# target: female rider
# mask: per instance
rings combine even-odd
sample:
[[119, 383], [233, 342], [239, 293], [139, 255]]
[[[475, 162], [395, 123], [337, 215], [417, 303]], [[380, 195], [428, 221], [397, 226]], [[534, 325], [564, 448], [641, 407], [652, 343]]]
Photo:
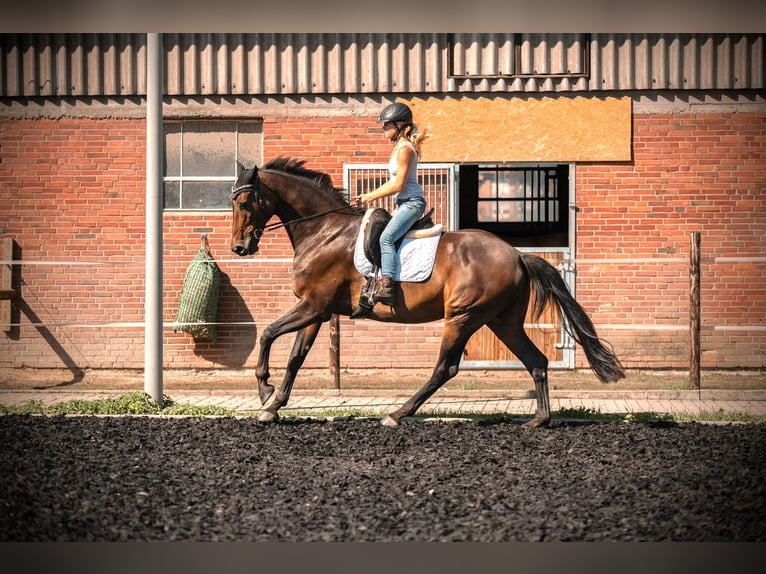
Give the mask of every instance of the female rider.
[[395, 304], [394, 293], [394, 277], [396, 266], [395, 244], [424, 213], [426, 206], [424, 191], [417, 179], [417, 169], [420, 147], [427, 134], [415, 134], [412, 110], [405, 104], [397, 102], [387, 106], [381, 111], [378, 122], [382, 124], [383, 134], [394, 144], [388, 165], [390, 179], [374, 190], [359, 196], [358, 201], [365, 205], [379, 198], [394, 195], [396, 206], [391, 218], [380, 237], [381, 257], [381, 277], [377, 284], [374, 300], [391, 306]]

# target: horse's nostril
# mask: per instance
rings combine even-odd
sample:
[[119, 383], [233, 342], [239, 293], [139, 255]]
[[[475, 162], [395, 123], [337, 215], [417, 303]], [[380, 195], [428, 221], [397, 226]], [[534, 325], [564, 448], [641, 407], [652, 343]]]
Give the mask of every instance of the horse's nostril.
[[231, 246], [233, 247], [231, 248], [234, 253], [238, 255], [242, 255], [244, 252], [245, 251], [243, 246], [239, 245], [235, 246]]

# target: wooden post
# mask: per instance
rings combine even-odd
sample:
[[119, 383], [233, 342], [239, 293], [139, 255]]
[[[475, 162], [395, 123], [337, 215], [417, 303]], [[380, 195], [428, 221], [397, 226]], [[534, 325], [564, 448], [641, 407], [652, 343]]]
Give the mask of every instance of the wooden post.
[[[12, 287], [13, 267], [11, 263], [4, 263], [0, 273], [0, 323], [3, 329], [6, 333], [10, 333], [11, 329], [12, 309], [12, 300], [16, 298], [18, 294]], [[2, 241], [2, 260], [9, 262], [13, 260], [13, 238], [4, 238]]]
[[331, 316], [330, 325], [330, 332], [329, 355], [330, 373], [333, 380], [335, 390], [336, 389], [340, 389], [340, 319], [339, 315], [335, 314]]
[[690, 249], [690, 353], [689, 373], [690, 385], [693, 389], [700, 389], [700, 373], [701, 361], [700, 338], [701, 322], [700, 253], [701, 238], [699, 232], [692, 232], [690, 238], [691, 242]]

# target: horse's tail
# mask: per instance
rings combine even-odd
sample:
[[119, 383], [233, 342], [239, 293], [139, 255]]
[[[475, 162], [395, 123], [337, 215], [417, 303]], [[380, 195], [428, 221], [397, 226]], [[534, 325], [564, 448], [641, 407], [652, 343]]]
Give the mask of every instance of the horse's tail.
[[527, 253], [521, 253], [521, 261], [526, 270], [535, 294], [533, 313], [533, 320], [538, 320], [547, 304], [553, 301], [558, 304], [565, 318], [564, 328], [583, 348], [590, 366], [598, 378], [605, 383], [617, 381], [625, 376], [623, 367], [608, 342], [600, 340], [591, 319], [581, 305], [573, 298], [559, 272], [543, 258]]

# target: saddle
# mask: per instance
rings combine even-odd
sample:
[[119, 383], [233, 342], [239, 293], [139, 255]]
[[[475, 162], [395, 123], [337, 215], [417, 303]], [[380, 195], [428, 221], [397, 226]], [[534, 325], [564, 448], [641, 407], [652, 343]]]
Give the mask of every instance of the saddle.
[[[370, 209], [365, 215], [362, 224], [364, 236], [364, 253], [368, 260], [377, 268], [381, 267], [380, 237], [391, 218], [391, 214], [383, 208]], [[433, 208], [432, 208], [413, 224], [405, 235], [395, 242], [397, 252], [404, 238], [429, 237], [440, 234], [443, 228], [432, 221]]]
[[[367, 317], [375, 303], [375, 299], [378, 271], [381, 266], [380, 239], [381, 234], [391, 218], [390, 214], [383, 208], [376, 208], [367, 210], [362, 222], [361, 237], [361, 246], [365, 257], [373, 266], [372, 273], [368, 277], [360, 295], [358, 306], [351, 315], [352, 319]], [[443, 232], [443, 225], [434, 223], [431, 217], [434, 212], [433, 208], [415, 222], [404, 236], [395, 242], [395, 247], [398, 252], [404, 239], [423, 238], [438, 236]]]

